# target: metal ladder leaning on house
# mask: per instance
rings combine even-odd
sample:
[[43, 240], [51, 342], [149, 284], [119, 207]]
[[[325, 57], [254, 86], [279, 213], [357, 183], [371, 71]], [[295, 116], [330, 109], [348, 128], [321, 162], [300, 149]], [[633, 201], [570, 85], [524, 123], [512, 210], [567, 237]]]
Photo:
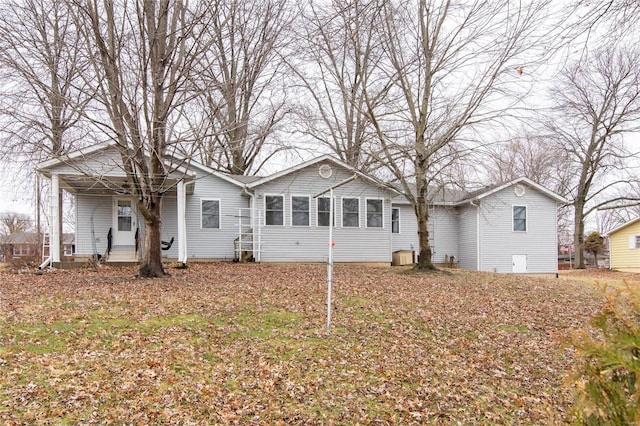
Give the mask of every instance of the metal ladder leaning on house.
[[50, 241], [50, 233], [42, 233], [42, 249], [41, 253], [42, 257], [42, 262], [39, 267], [39, 269], [43, 269], [51, 264]]
[[238, 236], [234, 241], [234, 260], [240, 262], [245, 262], [249, 261], [260, 262], [261, 254], [261, 238], [262, 218], [261, 211], [248, 208], [240, 208], [238, 215]]

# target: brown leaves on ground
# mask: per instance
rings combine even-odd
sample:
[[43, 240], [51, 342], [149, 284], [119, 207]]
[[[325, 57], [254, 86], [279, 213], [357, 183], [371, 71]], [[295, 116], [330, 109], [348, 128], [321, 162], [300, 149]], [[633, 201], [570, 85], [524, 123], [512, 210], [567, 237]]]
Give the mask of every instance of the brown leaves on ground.
[[0, 420], [6, 424], [80, 423], [175, 424], [467, 424], [568, 423], [571, 397], [562, 382], [573, 361], [573, 352], [557, 344], [560, 336], [585, 325], [600, 306], [601, 298], [591, 285], [560, 280], [455, 271], [451, 274], [406, 274], [400, 269], [347, 266], [335, 267], [333, 326], [331, 333], [326, 332], [326, 267], [321, 265], [267, 265], [215, 263], [190, 266], [187, 270], [172, 270], [171, 278], [151, 280], [134, 279], [135, 269], [118, 269], [55, 271], [41, 275], [0, 274]]

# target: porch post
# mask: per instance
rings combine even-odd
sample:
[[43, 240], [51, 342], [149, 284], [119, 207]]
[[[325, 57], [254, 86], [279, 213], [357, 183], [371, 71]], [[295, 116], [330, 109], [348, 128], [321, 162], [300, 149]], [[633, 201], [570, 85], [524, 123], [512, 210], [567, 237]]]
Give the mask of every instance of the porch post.
[[186, 202], [186, 190], [184, 181], [182, 180], [177, 183], [177, 213], [178, 235], [178, 261], [186, 265], [187, 261], [187, 251], [186, 244], [187, 246], [186, 231], [185, 206]]
[[59, 178], [57, 174], [52, 174], [51, 177], [50, 200], [50, 227], [49, 231], [50, 235], [50, 242], [49, 247], [52, 266], [60, 262], [60, 243], [61, 239], [60, 232], [60, 225], [61, 223], [59, 203], [60, 197], [59, 198], [60, 193]]

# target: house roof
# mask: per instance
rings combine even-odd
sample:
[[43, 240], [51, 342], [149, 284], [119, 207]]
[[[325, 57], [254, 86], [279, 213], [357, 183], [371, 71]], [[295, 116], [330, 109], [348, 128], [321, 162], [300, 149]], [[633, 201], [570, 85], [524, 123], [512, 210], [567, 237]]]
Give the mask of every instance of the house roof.
[[608, 236], [636, 223], [640, 221], [640, 217], [638, 217], [623, 224], [615, 228], [608, 232], [605, 236]]
[[[428, 194], [429, 202], [435, 205], [456, 206], [462, 205], [487, 197], [504, 189], [519, 184], [523, 184], [533, 188], [539, 191], [557, 202], [564, 203], [569, 202], [565, 198], [553, 192], [525, 177], [521, 177], [511, 181], [488, 186], [469, 192], [454, 188], [448, 187], [428, 187]], [[398, 200], [397, 203], [402, 203], [404, 200]]]
[[[37, 234], [34, 232], [18, 232], [12, 234], [0, 235], [0, 243], [5, 244], [37, 244]], [[75, 233], [64, 233], [62, 241], [63, 244], [75, 244]]]
[[299, 164], [280, 171], [272, 175], [260, 178], [247, 184], [247, 187], [252, 189], [279, 178], [324, 161], [329, 161], [339, 166], [348, 170], [363, 179], [377, 186], [385, 188], [393, 192], [398, 192], [397, 190], [367, 174], [361, 172], [355, 168], [332, 156], [327, 154], [325, 154], [308, 161]]
[[480, 200], [511, 186], [519, 184], [523, 184], [533, 188], [559, 203], [568, 203], [567, 199], [525, 177], [521, 177], [511, 181], [490, 186], [468, 193], [462, 199], [458, 200], [456, 204], [465, 204], [475, 200]]
[[[65, 164], [69, 164], [91, 155], [94, 155], [112, 148], [116, 148], [118, 144], [114, 141], [108, 141], [82, 148], [62, 156], [48, 160], [47, 160], [36, 165], [36, 169], [45, 175], [47, 170], [58, 165]], [[190, 174], [187, 167], [183, 165], [178, 165], [175, 169], [175, 171], [188, 175]], [[165, 160], [165, 165], [171, 165], [170, 163]]]
[[[71, 163], [77, 160], [90, 155], [94, 155], [107, 150], [113, 148], [117, 145], [115, 141], [108, 141], [88, 147], [79, 149], [73, 152], [59, 158], [52, 159], [39, 163], [35, 168], [45, 175], [47, 170], [58, 165]], [[228, 182], [238, 186], [244, 186], [244, 182], [237, 177], [233, 177], [227, 174], [217, 171], [194, 160], [190, 159], [177, 167], [175, 171], [193, 176], [188, 170], [192, 166], [197, 168], [204, 172], [220, 178]], [[167, 165], [175, 164], [168, 161], [169, 158], [176, 160], [178, 157], [169, 156], [166, 162]]]

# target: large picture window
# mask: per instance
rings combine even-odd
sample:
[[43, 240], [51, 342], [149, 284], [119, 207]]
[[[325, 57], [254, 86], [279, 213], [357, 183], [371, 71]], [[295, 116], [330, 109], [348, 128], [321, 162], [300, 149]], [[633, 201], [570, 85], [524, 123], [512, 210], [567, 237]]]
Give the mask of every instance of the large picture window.
[[201, 227], [204, 229], [220, 229], [220, 200], [212, 200], [202, 199], [201, 202]]
[[379, 199], [367, 199], [366, 202], [367, 227], [379, 228], [383, 228], [383, 200]]
[[359, 227], [359, 198], [342, 198], [342, 227]]
[[265, 196], [265, 225], [278, 225], [282, 226], [284, 217], [284, 196]]
[[291, 196], [291, 218], [293, 226], [309, 226], [309, 217], [310, 213], [309, 208], [310, 205], [308, 196]]
[[518, 231], [522, 232], [527, 231], [527, 210], [526, 206], [513, 206], [513, 231]]

